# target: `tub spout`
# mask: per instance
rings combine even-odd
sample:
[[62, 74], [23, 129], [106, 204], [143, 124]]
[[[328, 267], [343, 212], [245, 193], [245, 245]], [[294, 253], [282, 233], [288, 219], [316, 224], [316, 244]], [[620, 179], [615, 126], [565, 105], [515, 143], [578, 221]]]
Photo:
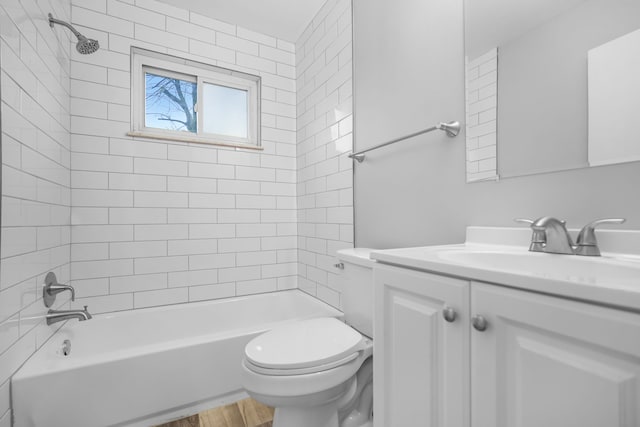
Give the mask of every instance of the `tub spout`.
[[77, 319], [80, 321], [88, 320], [92, 318], [85, 305], [83, 310], [62, 310], [58, 311], [50, 309], [46, 317], [47, 321], [47, 325], [70, 319]]

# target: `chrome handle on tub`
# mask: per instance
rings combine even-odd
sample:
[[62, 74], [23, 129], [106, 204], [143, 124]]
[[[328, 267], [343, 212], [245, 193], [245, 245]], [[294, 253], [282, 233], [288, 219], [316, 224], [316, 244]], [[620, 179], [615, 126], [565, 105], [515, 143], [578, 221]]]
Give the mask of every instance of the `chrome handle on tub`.
[[451, 307], [447, 306], [445, 306], [442, 313], [445, 320], [450, 323], [454, 322], [457, 316], [457, 314], [455, 310]]
[[51, 307], [56, 299], [56, 295], [59, 293], [67, 290], [71, 292], [71, 300], [75, 302], [75, 291], [73, 287], [69, 285], [63, 285], [58, 282], [55, 273], [49, 271], [45, 278], [45, 283], [43, 287], [43, 301], [46, 307]]
[[486, 330], [488, 326], [488, 322], [487, 321], [484, 317], [480, 315], [477, 315], [472, 318], [472, 324], [474, 328], [478, 331], [482, 332]]

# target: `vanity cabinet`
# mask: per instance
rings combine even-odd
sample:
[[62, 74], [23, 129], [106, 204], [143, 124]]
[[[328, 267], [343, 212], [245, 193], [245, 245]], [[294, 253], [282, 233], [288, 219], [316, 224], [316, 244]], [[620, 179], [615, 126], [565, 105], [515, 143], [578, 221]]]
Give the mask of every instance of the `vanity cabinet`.
[[471, 387], [472, 427], [640, 427], [640, 314], [494, 285], [471, 282], [471, 316], [483, 316], [488, 326], [483, 332], [471, 327]]
[[[374, 324], [374, 422], [376, 427], [438, 426], [460, 427], [469, 425], [469, 298], [469, 282], [426, 273], [383, 265], [375, 267]], [[449, 321], [444, 318], [443, 311], [446, 307]]]
[[[640, 314], [573, 300], [516, 289], [379, 264], [374, 269], [375, 293], [374, 405], [375, 427], [435, 426], [449, 427], [640, 427]], [[446, 308], [453, 308], [456, 315], [452, 322], [445, 321]]]

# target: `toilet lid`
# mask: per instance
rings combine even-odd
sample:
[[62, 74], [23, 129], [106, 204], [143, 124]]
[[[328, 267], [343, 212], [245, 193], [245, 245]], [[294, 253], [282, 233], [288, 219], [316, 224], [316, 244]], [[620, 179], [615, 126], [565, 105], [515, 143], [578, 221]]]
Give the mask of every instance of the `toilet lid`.
[[360, 350], [363, 339], [362, 335], [342, 322], [334, 318], [318, 318], [296, 322], [278, 327], [255, 338], [246, 345], [245, 352], [247, 359], [253, 364], [260, 367], [272, 369], [291, 369], [304, 368], [327, 364], [342, 359]]

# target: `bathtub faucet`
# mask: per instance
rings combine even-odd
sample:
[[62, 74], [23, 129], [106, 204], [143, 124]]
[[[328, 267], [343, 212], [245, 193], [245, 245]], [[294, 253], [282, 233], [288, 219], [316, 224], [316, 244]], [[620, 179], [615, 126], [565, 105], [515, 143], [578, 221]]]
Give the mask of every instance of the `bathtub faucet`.
[[91, 314], [87, 311], [87, 306], [85, 305], [83, 310], [62, 310], [58, 311], [50, 309], [46, 317], [47, 321], [47, 325], [74, 318], [80, 321], [88, 320], [92, 318]]

